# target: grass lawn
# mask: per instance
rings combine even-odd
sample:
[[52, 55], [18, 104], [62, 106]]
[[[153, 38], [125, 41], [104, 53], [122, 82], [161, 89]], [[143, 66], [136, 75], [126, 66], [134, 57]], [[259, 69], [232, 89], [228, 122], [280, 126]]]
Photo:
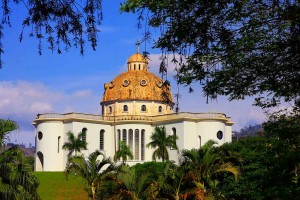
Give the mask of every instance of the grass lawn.
[[87, 200], [88, 198], [87, 192], [83, 189], [84, 184], [82, 178], [80, 177], [70, 176], [68, 180], [66, 178], [64, 173], [62, 172], [36, 172], [35, 174], [38, 179], [40, 183], [39, 187], [38, 188], [38, 193], [40, 196], [42, 200]]

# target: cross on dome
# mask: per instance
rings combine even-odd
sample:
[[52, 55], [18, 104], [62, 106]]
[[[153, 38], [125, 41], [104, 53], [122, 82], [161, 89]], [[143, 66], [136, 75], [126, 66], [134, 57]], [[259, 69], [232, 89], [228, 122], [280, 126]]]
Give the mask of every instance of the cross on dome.
[[136, 43], [137, 53], [139, 53], [140, 42], [138, 40]]

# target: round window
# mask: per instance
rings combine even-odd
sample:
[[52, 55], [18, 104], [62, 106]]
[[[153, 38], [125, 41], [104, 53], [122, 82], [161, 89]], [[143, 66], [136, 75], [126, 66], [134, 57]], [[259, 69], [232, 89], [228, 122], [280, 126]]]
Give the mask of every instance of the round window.
[[109, 88], [113, 88], [114, 86], [114, 84], [115, 83], [111, 82], [110, 81]]
[[38, 138], [40, 141], [43, 137], [43, 133], [42, 132], [38, 132]]
[[127, 87], [129, 84], [129, 80], [124, 80], [123, 82], [123, 86]]
[[162, 83], [163, 85], [162, 81], [158, 81], [157, 84], [158, 87], [162, 87]]
[[218, 131], [217, 133], [217, 137], [220, 141], [223, 137], [223, 132], [222, 131]]
[[146, 86], [147, 85], [147, 81], [143, 79], [143, 81], [142, 79], [140, 84], [143, 86]]

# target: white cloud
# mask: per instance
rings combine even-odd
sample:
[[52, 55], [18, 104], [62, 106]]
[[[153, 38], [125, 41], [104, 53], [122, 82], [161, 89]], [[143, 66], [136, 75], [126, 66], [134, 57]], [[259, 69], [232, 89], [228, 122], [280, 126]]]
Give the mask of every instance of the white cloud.
[[11, 142], [23, 143], [29, 144], [29, 142], [34, 143], [34, 128], [31, 124], [38, 113], [42, 113], [53, 112], [57, 113], [74, 112], [79, 112], [100, 114], [100, 108], [99, 101], [101, 97], [94, 95], [91, 90], [81, 90], [73, 91], [72, 93], [58, 92], [56, 90], [50, 89], [42, 83], [22, 81], [12, 82], [4, 82], [0, 82], [0, 118], [11, 119], [17, 122], [20, 126], [19, 130], [11, 134]]
[[37, 110], [45, 112], [49, 112], [53, 110], [52, 104], [51, 106], [49, 103], [45, 102], [33, 102], [31, 106], [30, 105], [30, 109], [32, 112], [36, 112]]
[[79, 90], [81, 91], [77, 91], [71, 96], [74, 96], [76, 98], [77, 97], [82, 98], [86, 98], [92, 95], [92, 91], [90, 90]]
[[48, 112], [53, 110], [53, 104], [62, 100], [64, 97], [63, 95], [58, 93], [49, 91], [43, 84], [39, 83], [33, 83], [22, 81], [16, 82], [0, 82], [0, 110], [2, 115], [9, 114], [7, 115], [16, 114], [21, 114], [28, 113], [32, 114], [40, 112]]
[[248, 114], [249, 119], [252, 119], [253, 121], [260, 122], [266, 121], [267, 120], [266, 116], [267, 118], [266, 114], [261, 111], [260, 113], [258, 108], [255, 109], [251, 109], [249, 115]]

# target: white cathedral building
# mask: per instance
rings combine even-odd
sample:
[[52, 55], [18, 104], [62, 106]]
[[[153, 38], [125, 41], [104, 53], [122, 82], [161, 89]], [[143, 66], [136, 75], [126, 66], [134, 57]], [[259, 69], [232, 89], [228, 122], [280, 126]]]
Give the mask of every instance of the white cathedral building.
[[169, 149], [169, 159], [178, 162], [180, 150], [185, 149], [199, 148], [209, 140], [214, 140], [220, 145], [231, 141], [232, 135], [232, 126], [234, 123], [224, 113], [201, 113], [173, 112], [174, 105], [170, 85], [165, 85], [162, 79], [148, 71], [148, 61], [139, 52], [131, 56], [127, 63], [128, 71], [119, 75], [109, 83], [104, 84], [105, 89], [101, 103], [102, 109], [102, 115], [96, 115], [80, 113], [69, 113], [61, 114], [51, 113], [39, 114], [33, 123], [36, 129], [35, 171], [64, 171], [67, 161], [67, 157], [68, 151], [62, 150], [63, 144], [68, 141], [66, 132], [71, 131], [76, 134], [80, 132], [85, 132], [83, 139], [87, 141], [87, 149], [81, 152], [86, 156], [98, 149], [104, 152], [107, 157], [113, 157], [118, 149], [119, 141], [124, 141], [132, 150], [134, 158], [126, 162], [131, 165], [148, 161], [152, 161], [152, 154], [154, 150], [145, 146], [152, 140], [150, 138], [156, 126], [165, 126], [167, 134], [173, 134], [178, 136], [177, 145], [179, 149], [179, 153], [175, 150]]

